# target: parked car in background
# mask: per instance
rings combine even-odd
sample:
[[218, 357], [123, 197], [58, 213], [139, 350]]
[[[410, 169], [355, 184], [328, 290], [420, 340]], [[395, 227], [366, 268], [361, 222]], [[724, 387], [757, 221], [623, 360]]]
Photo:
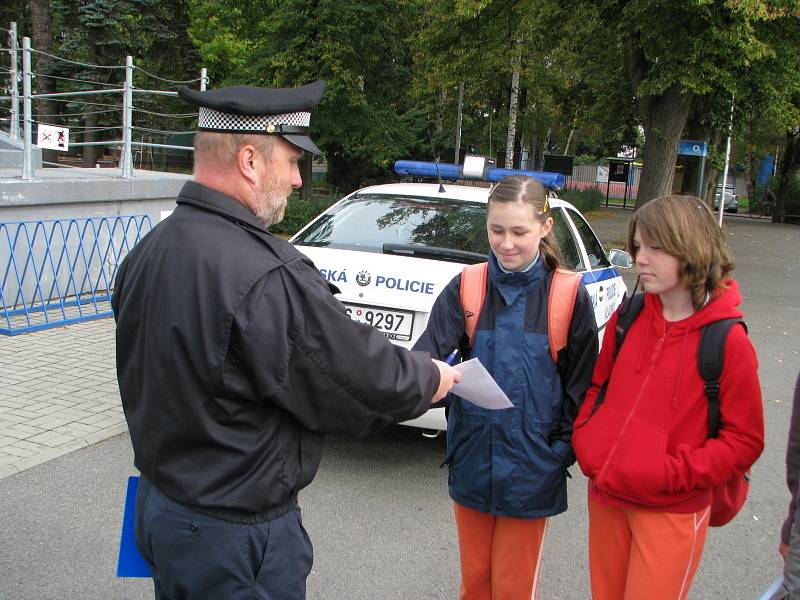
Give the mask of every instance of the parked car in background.
[[[448, 183], [400, 183], [371, 186], [351, 193], [318, 216], [289, 240], [312, 259], [323, 277], [341, 290], [340, 298], [352, 319], [376, 327], [395, 343], [410, 348], [425, 329], [433, 303], [445, 286], [466, 265], [485, 261], [489, 250], [485, 221], [489, 187]], [[581, 273], [594, 308], [598, 327], [601, 331], [626, 292], [626, 287], [615, 266], [628, 267], [631, 261], [627, 252], [613, 249], [608, 256], [585, 218], [570, 204], [558, 198], [553, 188], [549, 193], [555, 232], [566, 266]], [[463, 179], [462, 166], [399, 160], [394, 169], [399, 173], [413, 177], [425, 177], [437, 172], [442, 178]], [[564, 178], [559, 174], [490, 168], [479, 177], [486, 185], [513, 173], [535, 176], [552, 188]], [[403, 424], [434, 430], [447, 429], [443, 409], [431, 409], [426, 415]]]
[[[724, 204], [723, 204], [725, 212], [738, 213], [738, 199], [736, 195], [734, 186], [730, 184], [725, 186], [724, 197]], [[715, 192], [714, 209], [718, 211], [719, 210], [720, 198], [722, 195], [722, 184], [718, 184]]]

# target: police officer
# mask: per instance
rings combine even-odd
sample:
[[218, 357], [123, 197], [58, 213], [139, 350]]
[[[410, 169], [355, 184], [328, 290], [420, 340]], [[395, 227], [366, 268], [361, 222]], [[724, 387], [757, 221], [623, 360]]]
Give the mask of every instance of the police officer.
[[183, 186], [174, 212], [139, 242], [119, 266], [112, 303], [116, 324], [118, 382], [138, 470], [142, 473], [137, 499], [136, 542], [152, 569], [156, 598], [304, 599], [306, 579], [312, 564], [312, 546], [301, 521], [297, 493], [311, 482], [320, 463], [324, 432], [362, 436], [425, 413], [431, 402], [443, 398], [459, 375], [450, 366], [391, 344], [374, 328], [352, 322], [312, 262], [288, 243], [270, 234], [267, 227], [282, 220], [289, 193], [302, 184], [297, 163], [304, 151], [320, 153], [308, 135], [311, 110], [319, 103], [326, 83], [319, 81], [299, 88], [273, 89], [238, 87], [199, 92], [184, 87], [178, 95], [199, 108], [199, 131], [196, 135], [194, 179]]

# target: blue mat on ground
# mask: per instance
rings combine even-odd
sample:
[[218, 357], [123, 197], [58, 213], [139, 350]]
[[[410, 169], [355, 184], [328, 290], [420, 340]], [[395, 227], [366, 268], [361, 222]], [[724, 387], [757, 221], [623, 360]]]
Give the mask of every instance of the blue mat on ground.
[[135, 535], [136, 497], [139, 481], [139, 476], [129, 476], [125, 500], [117, 573], [117, 577], [151, 577], [152, 575], [149, 565], [141, 555], [136, 544]]
[[783, 576], [779, 575], [763, 593], [757, 600], [777, 600], [785, 597], [783, 590]]

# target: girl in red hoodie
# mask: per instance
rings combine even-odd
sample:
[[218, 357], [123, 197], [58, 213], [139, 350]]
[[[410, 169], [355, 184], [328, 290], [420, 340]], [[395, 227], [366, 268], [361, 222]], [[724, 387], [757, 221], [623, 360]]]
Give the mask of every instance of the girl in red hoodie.
[[[697, 354], [702, 326], [717, 320], [743, 316], [737, 307], [741, 300], [737, 283], [729, 276], [734, 267], [721, 232], [706, 204], [691, 196], [667, 196], [653, 200], [636, 211], [629, 225], [628, 244], [646, 294], [643, 309], [630, 327], [618, 355], [614, 358], [616, 314], [609, 321], [591, 385], [577, 418], [572, 442], [581, 468], [589, 479], [589, 556], [593, 600], [685, 599], [701, 559], [708, 525], [711, 490], [746, 472], [763, 450], [763, 415], [755, 352], [743, 327], [733, 326], [726, 340], [720, 387], [720, 428], [718, 438], [708, 439], [708, 402], [697, 366]], [[598, 393], [608, 380], [604, 401], [598, 402]]]

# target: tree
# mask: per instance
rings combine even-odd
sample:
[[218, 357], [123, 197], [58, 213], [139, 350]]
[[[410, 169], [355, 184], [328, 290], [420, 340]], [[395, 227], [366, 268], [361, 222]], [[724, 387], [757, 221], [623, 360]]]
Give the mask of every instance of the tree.
[[645, 135], [644, 162], [637, 203], [641, 205], [653, 198], [671, 192], [675, 152], [694, 99], [723, 89], [731, 97], [736, 91], [737, 77], [742, 69], [766, 57], [771, 51], [763, 39], [765, 33], [757, 24], [782, 18], [769, 2], [758, 0], [731, 2], [682, 0], [666, 3], [655, 0], [596, 0], [591, 2], [569, 3], [563, 13], [568, 19], [570, 11], [592, 9], [595, 14], [590, 26], [593, 31], [593, 43], [586, 46], [584, 54], [586, 67], [600, 71], [613, 70], [615, 64], [624, 64], [626, 87], [620, 92], [633, 96]]
[[[328, 161], [329, 182], [346, 191], [388, 175], [393, 162], [423, 140], [427, 143], [427, 129], [409, 96], [411, 67], [408, 38], [415, 33], [412, 24], [421, 10], [421, 0], [382, 0], [378, 2], [363, 0], [270, 1], [253, 5], [249, 2], [200, 0], [194, 3], [192, 34], [202, 53], [230, 47], [237, 62], [246, 47], [247, 63], [239, 72], [228, 71], [218, 85], [244, 82], [255, 85], [294, 86], [321, 78], [329, 82], [320, 107], [316, 111], [311, 126]], [[210, 13], [219, 14], [224, 10], [225, 14], [212, 31], [200, 23], [199, 18]], [[227, 61], [215, 53], [215, 60]]]
[[[199, 57], [188, 36], [187, 2], [183, 0], [167, 3], [160, 0], [51, 0], [53, 25], [59, 32], [55, 54], [78, 63], [56, 62], [54, 68], [59, 78], [59, 91], [67, 91], [121, 87], [124, 79], [125, 56], [132, 55], [136, 66], [142, 68], [135, 74], [134, 85], [144, 89], [162, 88], [173, 89], [177, 86], [151, 77], [148, 72], [165, 79], [186, 80], [197, 77]], [[121, 132], [113, 128], [121, 126], [121, 111], [87, 110], [93, 103], [122, 105], [120, 96], [103, 95], [87, 96], [64, 105], [64, 119], [74, 115], [75, 134], [81, 141], [90, 143], [104, 139], [121, 140]], [[166, 131], [175, 129], [174, 121], [151, 113], [186, 113], [186, 105], [173, 98], [136, 95], [137, 108], [147, 112], [135, 112], [135, 138], [161, 142], [166, 141], [166, 134], [151, 134], [148, 130]], [[82, 153], [84, 166], [92, 166], [97, 162], [99, 146], [84, 146]], [[82, 64], [110, 66], [114, 68], [92, 68]]]

